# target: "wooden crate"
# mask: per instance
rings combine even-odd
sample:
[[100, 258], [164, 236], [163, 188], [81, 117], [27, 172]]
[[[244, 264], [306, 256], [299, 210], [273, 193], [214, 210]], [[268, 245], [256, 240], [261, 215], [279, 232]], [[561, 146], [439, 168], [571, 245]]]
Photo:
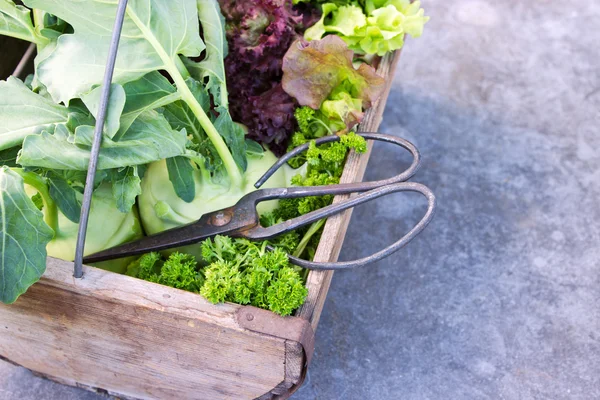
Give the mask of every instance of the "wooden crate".
[[[306, 304], [292, 317], [283, 318], [267, 311], [233, 304], [213, 305], [198, 295], [86, 266], [83, 280], [73, 279], [73, 263], [49, 258], [44, 277], [13, 305], [0, 305], [0, 358], [29, 369], [42, 376], [58, 382], [124, 398], [139, 399], [267, 399], [286, 398], [302, 384], [311, 354], [311, 346], [332, 278], [333, 272], [310, 272], [307, 283], [309, 292]], [[316, 261], [337, 261], [351, 215], [349, 211], [328, 220], [316, 257]], [[379, 64], [378, 72], [387, 79], [387, 90], [378, 103], [367, 113], [361, 129], [365, 131], [376, 131], [381, 121], [399, 53], [387, 55]], [[362, 180], [369, 156], [350, 154], [343, 176], [342, 182], [353, 182]], [[12, 47], [1, 47], [3, 71], [11, 71], [16, 61], [6, 50], [23, 51], [22, 45], [12, 41]]]

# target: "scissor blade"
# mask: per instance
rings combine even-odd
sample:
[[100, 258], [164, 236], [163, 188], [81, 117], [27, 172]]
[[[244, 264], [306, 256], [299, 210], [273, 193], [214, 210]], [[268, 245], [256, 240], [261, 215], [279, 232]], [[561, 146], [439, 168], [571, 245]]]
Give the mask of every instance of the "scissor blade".
[[197, 243], [203, 240], [222, 234], [230, 232], [233, 228], [227, 224], [223, 226], [215, 226], [210, 224], [212, 213], [204, 216], [197, 222], [181, 227], [168, 230], [158, 234], [147, 237], [121, 245], [84, 257], [84, 263], [94, 263], [104, 261], [145, 254], [150, 252], [163, 250]]

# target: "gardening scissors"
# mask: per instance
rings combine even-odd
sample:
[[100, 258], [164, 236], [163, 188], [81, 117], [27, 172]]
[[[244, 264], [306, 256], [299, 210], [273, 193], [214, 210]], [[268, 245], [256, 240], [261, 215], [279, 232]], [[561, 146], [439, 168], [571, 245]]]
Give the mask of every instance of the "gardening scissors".
[[[259, 189], [274, 173], [292, 158], [301, 154], [309, 148], [309, 144], [300, 146], [279, 159], [255, 184], [257, 190], [246, 195], [234, 206], [203, 215], [197, 222], [169, 230], [106, 250], [84, 258], [84, 263], [92, 263], [164, 250], [196, 243], [220, 235], [253, 240], [267, 240], [342, 212], [346, 210], [386, 195], [398, 192], [414, 192], [422, 194], [428, 201], [428, 208], [422, 219], [402, 238], [386, 248], [368, 257], [346, 262], [314, 262], [288, 256], [291, 263], [307, 269], [316, 270], [340, 270], [363, 266], [380, 260], [398, 251], [423, 231], [433, 218], [436, 202], [435, 196], [430, 189], [421, 184], [406, 181], [414, 176], [420, 166], [420, 154], [416, 147], [408, 141], [394, 136], [377, 133], [359, 133], [363, 138], [394, 144], [407, 150], [414, 158], [410, 167], [400, 174], [388, 179], [369, 182], [340, 184], [326, 186]], [[347, 195], [361, 193], [355, 196], [301, 216], [269, 227], [261, 227], [256, 206], [263, 201], [330, 195]], [[340, 137], [334, 135], [316, 139], [317, 145], [339, 141]]]

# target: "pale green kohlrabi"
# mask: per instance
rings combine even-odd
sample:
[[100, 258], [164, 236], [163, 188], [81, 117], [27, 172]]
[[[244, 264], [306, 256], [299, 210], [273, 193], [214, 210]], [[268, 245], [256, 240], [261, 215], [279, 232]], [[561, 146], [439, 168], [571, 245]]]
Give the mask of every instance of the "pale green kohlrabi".
[[[204, 214], [235, 205], [244, 195], [255, 190], [254, 184], [277, 160], [276, 156], [269, 151], [265, 151], [262, 155], [248, 157], [248, 168], [245, 174], [245, 184], [237, 190], [232, 190], [226, 185], [213, 182], [206, 172], [197, 168], [193, 169], [193, 185], [195, 189], [195, 196], [191, 202], [187, 202], [181, 199], [176, 192], [169, 176], [169, 171], [164, 160], [151, 164], [146, 172], [142, 181], [142, 193], [139, 197], [139, 207], [143, 225], [147, 234], [153, 234], [197, 221]], [[278, 171], [264, 184], [262, 188], [286, 187], [296, 172], [286, 165]], [[260, 214], [272, 211], [278, 204], [274, 201], [259, 203], [258, 210]], [[185, 252], [199, 256], [199, 246], [187, 246]], [[190, 161], [184, 160], [190, 165]]]
[[[112, 185], [108, 183], [103, 183], [94, 191], [91, 208], [84, 255], [92, 254], [142, 237], [143, 233], [136, 207], [125, 213], [118, 212]], [[61, 210], [50, 194], [50, 190], [39, 176], [31, 173], [19, 172], [24, 179], [25, 185], [25, 192], [31, 197], [39, 194], [41, 198], [41, 204], [45, 222], [54, 232], [54, 237], [46, 246], [48, 256], [68, 261], [74, 260], [79, 224], [71, 221]], [[115, 272], [124, 273], [128, 264], [136, 257], [132, 258], [94, 264], [97, 267]], [[79, 192], [73, 191], [80, 202], [82, 196]], [[65, 210], [68, 214], [70, 210]]]

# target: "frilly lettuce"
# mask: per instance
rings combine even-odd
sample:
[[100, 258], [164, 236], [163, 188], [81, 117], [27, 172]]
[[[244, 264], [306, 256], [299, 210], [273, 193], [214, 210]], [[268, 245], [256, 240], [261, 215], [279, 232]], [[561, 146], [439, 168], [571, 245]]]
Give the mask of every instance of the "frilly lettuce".
[[349, 130], [361, 121], [363, 116], [363, 109], [368, 109], [379, 97], [383, 91], [385, 82], [370, 65], [362, 64], [357, 70], [353, 64], [353, 53], [342, 39], [334, 35], [330, 35], [321, 40], [309, 42], [298, 41], [292, 45], [284, 59], [284, 67], [283, 88], [303, 106], [307, 106], [315, 110], [320, 110], [321, 116], [329, 127], [330, 133]]
[[229, 48], [229, 54], [225, 60], [227, 80], [231, 102], [231, 113], [234, 118], [248, 127], [248, 137], [266, 145], [279, 156], [285, 152], [288, 140], [295, 128], [293, 113], [296, 106], [294, 100], [281, 89], [282, 67], [282, 59], [289, 47], [296, 39], [301, 38], [305, 28], [318, 19], [317, 8], [309, 5], [293, 8], [290, 0], [283, 1], [263, 0], [218, 0], [227, 23], [226, 31]]
[[404, 44], [404, 38], [406, 34], [416, 38], [422, 36], [423, 28], [429, 17], [424, 16], [424, 11], [420, 6], [420, 0], [412, 3], [408, 0], [368, 0], [362, 4], [357, 1], [346, 1], [342, 5], [331, 2], [322, 4], [323, 13], [320, 20], [305, 32], [305, 40], [318, 40], [329, 34], [335, 34], [339, 36], [356, 52], [362, 54], [375, 54], [382, 56], [388, 52], [402, 48]]

